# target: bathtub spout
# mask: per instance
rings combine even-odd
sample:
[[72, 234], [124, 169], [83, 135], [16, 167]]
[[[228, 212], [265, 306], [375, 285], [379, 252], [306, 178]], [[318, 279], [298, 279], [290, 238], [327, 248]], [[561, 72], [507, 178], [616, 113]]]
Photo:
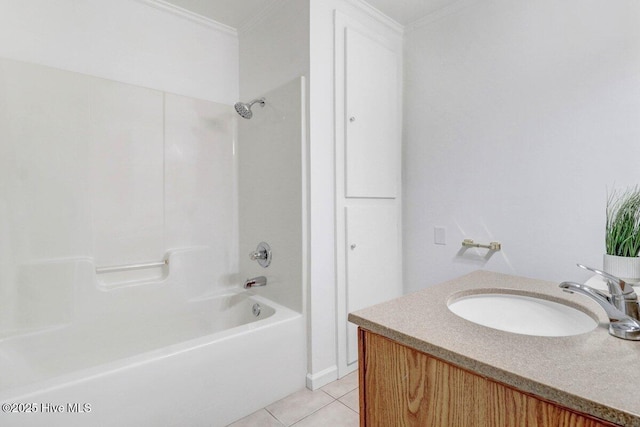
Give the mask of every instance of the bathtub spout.
[[244, 284], [244, 289], [248, 289], [250, 288], [257, 287], [266, 286], [267, 282], [267, 280], [265, 276], [259, 276], [249, 279], [247, 279]]

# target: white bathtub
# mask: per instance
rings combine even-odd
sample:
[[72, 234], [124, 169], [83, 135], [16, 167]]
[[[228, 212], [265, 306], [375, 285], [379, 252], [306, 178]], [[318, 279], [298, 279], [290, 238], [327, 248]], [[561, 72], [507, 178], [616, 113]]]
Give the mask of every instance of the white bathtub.
[[[223, 426], [304, 387], [306, 367], [304, 318], [301, 314], [257, 296], [239, 292], [186, 304], [168, 314], [155, 316], [130, 314], [108, 324], [95, 322], [63, 327], [0, 341], [0, 401], [3, 405], [0, 420], [0, 426]], [[261, 312], [257, 318], [252, 311], [254, 304], [260, 304]]]

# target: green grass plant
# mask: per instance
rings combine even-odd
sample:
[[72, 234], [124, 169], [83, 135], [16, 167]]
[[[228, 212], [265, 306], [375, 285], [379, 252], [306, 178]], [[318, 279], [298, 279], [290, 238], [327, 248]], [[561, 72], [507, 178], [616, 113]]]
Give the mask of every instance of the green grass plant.
[[640, 188], [636, 186], [622, 191], [618, 190], [614, 190], [609, 194], [607, 199], [606, 220], [606, 254], [625, 257], [637, 257], [640, 250]]

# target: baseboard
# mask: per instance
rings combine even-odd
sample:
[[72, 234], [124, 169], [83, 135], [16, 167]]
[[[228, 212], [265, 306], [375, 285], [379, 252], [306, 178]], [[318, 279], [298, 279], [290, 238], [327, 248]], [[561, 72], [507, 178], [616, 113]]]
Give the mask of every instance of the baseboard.
[[306, 380], [306, 387], [311, 390], [317, 390], [325, 385], [338, 379], [338, 373], [337, 366], [334, 365], [315, 374], [307, 373]]

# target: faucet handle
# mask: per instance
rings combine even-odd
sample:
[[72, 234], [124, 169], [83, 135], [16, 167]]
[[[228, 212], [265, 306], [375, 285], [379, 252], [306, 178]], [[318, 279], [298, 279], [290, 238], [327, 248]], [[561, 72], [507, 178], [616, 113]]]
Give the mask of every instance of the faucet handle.
[[610, 294], [616, 296], [629, 295], [634, 293], [633, 287], [625, 282], [625, 281], [617, 277], [603, 271], [590, 267], [577, 263], [578, 268], [579, 267], [597, 274], [606, 279]]
[[[630, 304], [619, 307], [605, 295], [598, 291], [588, 286], [573, 282], [562, 282], [559, 286], [565, 291], [571, 293], [578, 293], [589, 297], [601, 306], [606, 312], [610, 322], [609, 327], [609, 333], [616, 337], [629, 340], [640, 341], [640, 322], [638, 319], [638, 306], [637, 301], [629, 301]], [[635, 308], [635, 312], [626, 311], [632, 304]]]
[[272, 255], [270, 246], [264, 242], [260, 242], [257, 247], [256, 250], [249, 253], [249, 257], [250, 259], [258, 262], [260, 266], [265, 268], [269, 266], [272, 259]]
[[254, 251], [249, 254], [250, 259], [253, 260], [263, 260], [267, 259], [267, 252], [263, 250], [264, 251]]

